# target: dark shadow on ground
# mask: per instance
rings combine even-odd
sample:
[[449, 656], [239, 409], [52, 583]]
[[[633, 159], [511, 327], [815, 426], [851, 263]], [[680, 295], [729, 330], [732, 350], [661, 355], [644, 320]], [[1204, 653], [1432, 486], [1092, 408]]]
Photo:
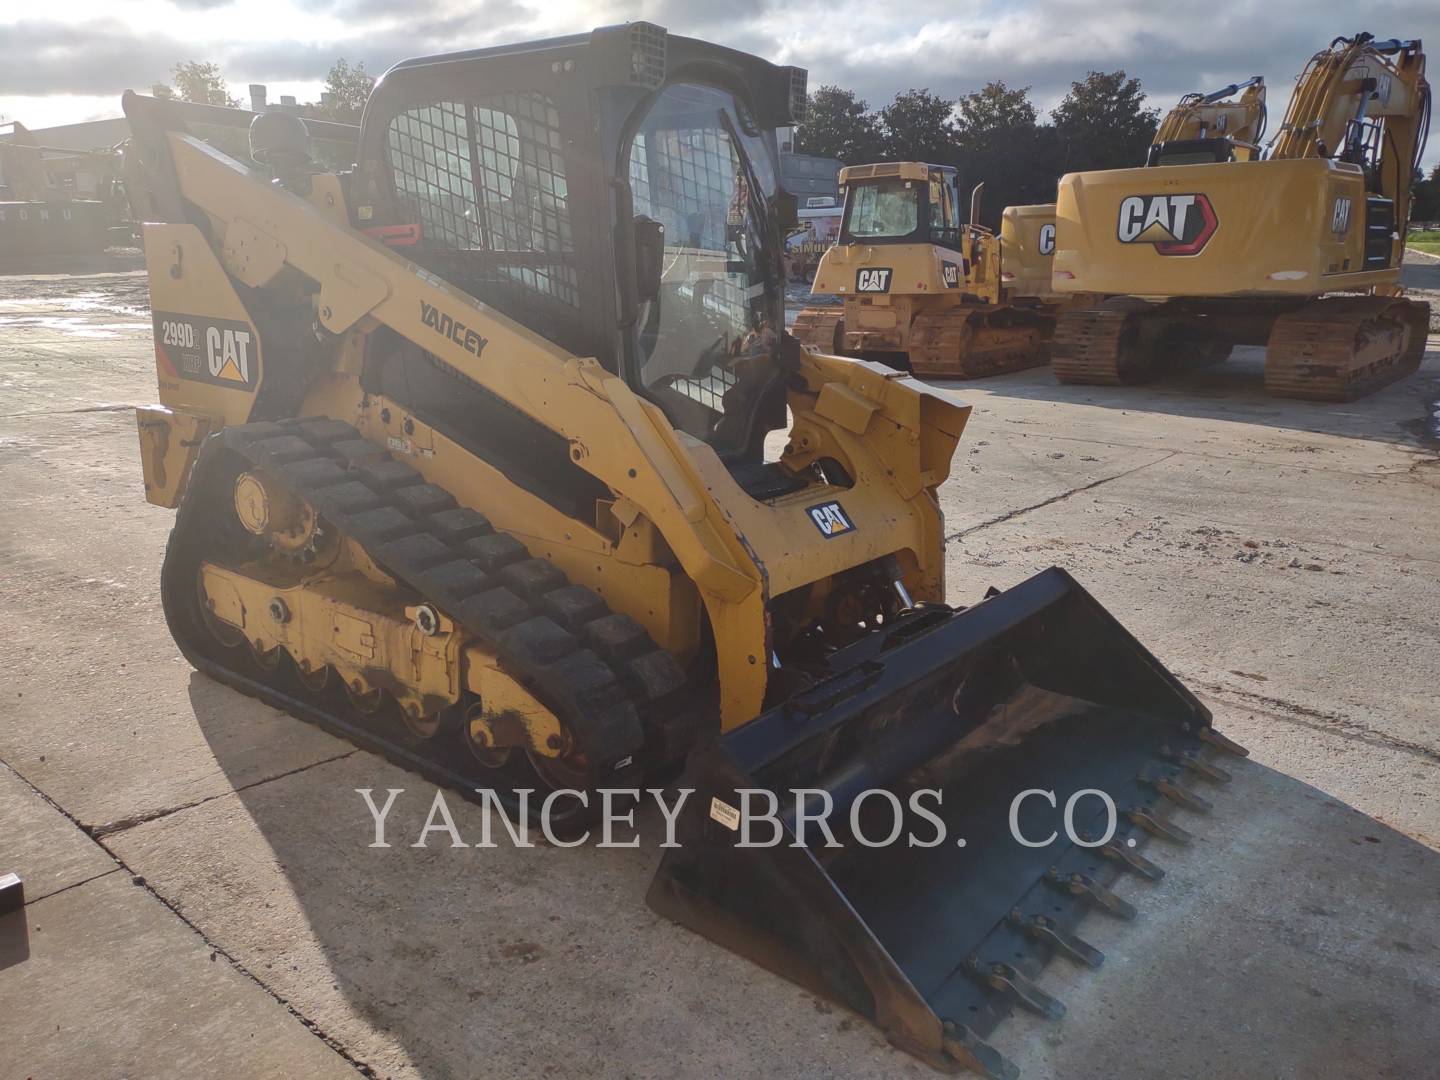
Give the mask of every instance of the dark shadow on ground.
[[23, 908], [0, 915], [0, 971], [25, 961], [30, 956], [28, 918], [27, 911]]
[[980, 389], [998, 397], [1083, 404], [1124, 411], [1152, 413], [1262, 425], [1346, 437], [1420, 446], [1431, 423], [1434, 403], [1440, 398], [1440, 343], [1432, 338], [1432, 345], [1419, 372], [1356, 402], [1324, 403], [1277, 398], [1265, 392], [1263, 379], [1264, 351], [1254, 347], [1237, 347], [1229, 360], [1211, 368], [1163, 378], [1141, 386], [1114, 387], [1059, 384], [1048, 366], [976, 381], [939, 383], [961, 394]]
[[[327, 970], [310, 985], [333, 985], [370, 1025], [394, 1038], [425, 1076], [551, 1075], [935, 1075], [882, 1043], [872, 1029], [650, 914], [642, 899], [658, 857], [659, 816], [645, 815], [639, 850], [449, 849], [439, 833], [424, 850], [411, 847], [433, 799], [433, 788], [365, 752], [237, 793], [309, 922], [291, 941], [267, 937], [265, 912], [226, 918], [227, 932], [253, 939], [226, 946], [307, 1016], [306, 989], [291, 989], [285, 967], [306, 968], [312, 934]], [[1187, 849], [1153, 841], [1143, 850], [1170, 872], [1156, 885], [1127, 878], [1120, 889], [1142, 912], [1133, 924], [1091, 916], [1082, 932], [1109, 957], [1099, 973], [1052, 962], [1040, 983], [1069, 1006], [1058, 1024], [1016, 1015], [993, 1039], [1031, 1077], [1340, 1078], [1433, 1076], [1440, 1043], [1440, 855], [1305, 784], [1253, 762], [1240, 761], [1232, 783], [1212, 791], [1214, 813], [1178, 815], [1198, 839]], [[221, 721], [205, 678], [192, 681], [192, 704], [222, 768], [232, 770], [234, 709]], [[354, 787], [406, 787], [392, 814], [389, 849], [371, 849], [372, 821]], [[207, 859], [235, 858], [238, 865], [206, 871], [265, 881], [247, 823], [250, 848], [227, 854], [225, 834], [205, 836]], [[483, 813], [456, 797], [447, 800], [464, 840], [478, 842]], [[204, 927], [211, 897], [181, 896], [188, 915]], [[330, 1031], [363, 1061], [366, 1051], [326, 1022]]]

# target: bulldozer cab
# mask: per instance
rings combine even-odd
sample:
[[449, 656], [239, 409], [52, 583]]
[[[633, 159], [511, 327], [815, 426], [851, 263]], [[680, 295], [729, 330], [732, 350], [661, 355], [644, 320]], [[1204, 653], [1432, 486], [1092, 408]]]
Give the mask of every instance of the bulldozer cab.
[[844, 209], [840, 237], [841, 244], [932, 244], [959, 250], [962, 232], [958, 211], [955, 168], [907, 162], [859, 166], [842, 169], [839, 182], [844, 192]]
[[592, 356], [662, 408], [675, 426], [711, 444], [725, 458], [757, 456], [765, 432], [784, 424], [783, 224], [790, 201], [781, 192], [774, 128], [799, 121], [805, 99], [805, 73], [701, 41], [676, 37], [649, 23], [635, 23], [524, 46], [478, 50], [405, 62], [390, 71], [371, 94], [362, 125], [356, 225], [403, 237], [413, 260], [576, 355]]

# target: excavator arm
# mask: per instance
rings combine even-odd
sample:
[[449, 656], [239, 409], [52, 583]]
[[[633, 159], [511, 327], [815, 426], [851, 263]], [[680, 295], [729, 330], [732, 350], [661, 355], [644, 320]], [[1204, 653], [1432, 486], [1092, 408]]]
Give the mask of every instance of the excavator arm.
[[[1194, 93], [1185, 95], [1161, 122], [1154, 138], [1146, 164], [1173, 164], [1177, 155], [1196, 152], [1198, 145], [1228, 140], [1230, 152], [1236, 160], [1251, 160], [1258, 157], [1267, 119], [1265, 83], [1262, 76], [1256, 75], [1247, 80], [1206, 94]], [[1236, 101], [1226, 100], [1238, 93], [1242, 96]]]
[[1401, 243], [1408, 223], [1414, 172], [1424, 154], [1431, 109], [1431, 91], [1425, 76], [1425, 57], [1420, 40], [1377, 40], [1366, 32], [1352, 38], [1336, 37], [1328, 48], [1314, 55], [1300, 75], [1284, 120], [1267, 150], [1270, 159], [1330, 158], [1363, 167], [1370, 193], [1393, 201], [1396, 238]]

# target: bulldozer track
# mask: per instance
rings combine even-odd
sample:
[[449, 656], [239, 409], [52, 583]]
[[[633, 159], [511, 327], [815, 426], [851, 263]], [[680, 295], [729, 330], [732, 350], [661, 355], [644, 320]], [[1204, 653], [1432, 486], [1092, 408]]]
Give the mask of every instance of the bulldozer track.
[[803, 345], [826, 354], [840, 355], [843, 342], [838, 338], [843, 327], [844, 308], [838, 307], [813, 307], [802, 309], [790, 331]]
[[1057, 381], [1068, 384], [1131, 385], [1145, 381], [1152, 375], [1152, 365], [1138, 347], [1138, 317], [1131, 311], [1082, 309], [1064, 313], [1059, 317], [1052, 342], [1052, 365]]
[[[503, 767], [485, 767], [468, 751], [460, 722], [450, 723], [429, 740], [410, 734], [393, 711], [366, 713], [350, 705], [338, 687], [309, 692], [290, 663], [270, 672], [251, 662], [246, 647], [225, 647], [206, 626], [195, 584], [201, 564], [224, 550], [223, 523], [231, 500], [229, 483], [241, 468], [268, 469], [314, 507], [325, 524], [356, 541], [368, 556], [420, 600], [428, 600], [497, 654], [501, 664], [553, 712], [585, 755], [591, 780], [619, 787], [634, 786], [650, 770], [674, 760], [685, 748], [663, 742], [699, 725], [676, 706], [687, 679], [677, 661], [628, 616], [613, 613], [597, 593], [568, 581], [564, 574], [449, 494], [339, 420], [312, 418], [229, 426], [203, 446], [168, 544], [162, 576], [162, 600], [171, 631], [194, 667], [251, 696], [312, 722], [476, 802], [478, 788], [489, 789], [513, 809], [518, 789], [546, 787], [517, 751]], [[586, 823], [596, 807], [555, 819], [556, 831]]]
[[1350, 401], [1369, 394], [1416, 371], [1423, 359], [1429, 320], [1428, 303], [1377, 296], [1323, 297], [1277, 319], [1266, 346], [1265, 381], [1267, 391], [1281, 396], [1324, 401]]
[[977, 305], [922, 313], [911, 324], [909, 358], [912, 373], [920, 377], [958, 379], [985, 377], [1042, 365], [1049, 360], [1048, 335], [1052, 323], [1048, 316], [1012, 307]]

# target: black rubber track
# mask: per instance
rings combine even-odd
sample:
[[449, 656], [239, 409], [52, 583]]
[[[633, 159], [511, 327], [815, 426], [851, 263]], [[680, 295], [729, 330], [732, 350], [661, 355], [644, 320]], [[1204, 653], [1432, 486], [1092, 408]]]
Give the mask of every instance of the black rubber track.
[[[209, 676], [339, 735], [476, 802], [478, 788], [489, 788], [513, 810], [524, 788], [534, 789], [532, 811], [549, 788], [518, 751], [498, 770], [482, 766], [465, 745], [459, 708], [448, 710], [438, 734], [423, 741], [408, 731], [394, 707], [372, 715], [353, 708], [338, 685], [317, 693], [305, 688], [289, 662], [270, 672], [251, 659], [247, 647], [225, 647], [206, 626], [196, 585], [203, 560], [235, 566], [264, 554], [263, 542], [242, 531], [234, 517], [232, 495], [234, 477], [248, 468], [264, 469], [278, 476], [318, 511], [323, 526], [355, 539], [375, 561], [421, 599], [432, 603], [495, 651], [503, 666], [552, 710], [586, 754], [589, 786], [633, 787], [676, 759], [703, 726], [695, 717], [683, 670], [632, 618], [611, 611], [599, 594], [569, 581], [553, 563], [531, 557], [519, 540], [495, 530], [489, 521], [339, 420], [313, 418], [233, 426], [212, 435], [201, 449], [167, 547], [161, 597], [172, 633], [190, 663]], [[596, 800], [585, 810], [568, 797], [556, 804], [556, 833], [578, 832], [596, 816]]]

